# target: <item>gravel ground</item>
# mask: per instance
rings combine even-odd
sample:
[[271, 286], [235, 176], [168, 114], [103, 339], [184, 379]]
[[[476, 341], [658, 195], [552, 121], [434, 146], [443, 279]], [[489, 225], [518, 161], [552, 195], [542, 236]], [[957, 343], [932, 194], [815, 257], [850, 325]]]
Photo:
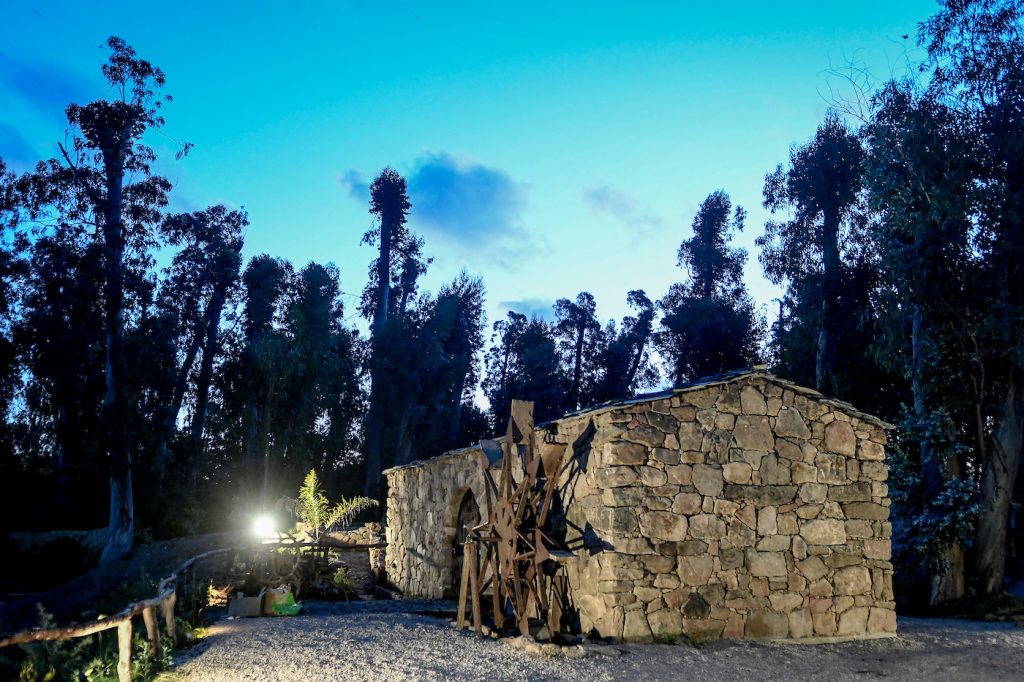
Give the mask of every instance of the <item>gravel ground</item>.
[[182, 680], [587, 680], [656, 680], [660, 679], [713, 680], [858, 680], [887, 677], [896, 680], [1024, 680], [1024, 630], [1011, 624], [932, 619], [900, 618], [898, 638], [831, 644], [779, 644], [744, 642], [718, 642], [704, 646], [641, 644], [587, 647], [588, 655], [581, 658], [548, 657], [529, 654], [500, 643], [455, 630], [446, 619], [422, 613], [455, 609], [451, 603], [409, 601], [380, 602], [310, 603], [300, 617], [221, 620], [209, 628], [209, 637], [174, 659], [177, 667], [165, 679]]

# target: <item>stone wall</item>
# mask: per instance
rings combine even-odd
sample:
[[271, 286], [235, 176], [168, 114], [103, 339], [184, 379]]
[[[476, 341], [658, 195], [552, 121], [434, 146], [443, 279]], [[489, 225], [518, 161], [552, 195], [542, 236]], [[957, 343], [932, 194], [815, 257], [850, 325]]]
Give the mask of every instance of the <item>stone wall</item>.
[[467, 448], [424, 462], [388, 470], [386, 474], [388, 483], [385, 566], [388, 581], [406, 595], [427, 598], [441, 598], [454, 583], [455, 558], [453, 552], [458, 508], [466, 491], [472, 491], [477, 501], [483, 500], [484, 491], [480, 463], [482, 453], [479, 448]]
[[576, 542], [587, 544], [568, 573], [582, 631], [595, 629], [603, 636], [632, 640], [684, 636], [696, 639], [724, 637], [785, 638], [886, 635], [895, 631], [884, 424], [847, 406], [759, 373], [745, 378], [557, 422], [547, 430], [547, 447], [556, 449], [573, 443], [579, 465], [565, 475], [563, 497], [569, 521], [578, 528]]

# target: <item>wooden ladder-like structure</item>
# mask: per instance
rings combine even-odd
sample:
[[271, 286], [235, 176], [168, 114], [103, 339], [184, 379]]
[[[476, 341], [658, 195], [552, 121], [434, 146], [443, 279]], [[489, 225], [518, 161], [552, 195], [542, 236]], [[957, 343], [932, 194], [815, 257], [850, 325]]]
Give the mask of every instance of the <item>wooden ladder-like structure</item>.
[[[502, 633], [506, 626], [506, 615], [510, 615], [520, 634], [530, 635], [530, 617], [544, 621], [552, 635], [561, 630], [562, 604], [566, 589], [566, 576], [557, 569], [573, 556], [564, 545], [560, 546], [550, 535], [549, 521], [564, 455], [546, 471], [535, 439], [532, 402], [514, 400], [502, 448], [503, 456], [499, 479], [496, 483], [491, 474], [486, 455], [480, 456], [487, 511], [487, 521], [471, 530], [464, 545], [464, 557], [460, 588], [457, 628], [465, 628], [467, 600], [471, 609], [474, 631], [482, 633], [481, 600], [486, 599], [489, 588], [495, 631]], [[513, 463], [522, 474], [518, 481], [514, 475]]]

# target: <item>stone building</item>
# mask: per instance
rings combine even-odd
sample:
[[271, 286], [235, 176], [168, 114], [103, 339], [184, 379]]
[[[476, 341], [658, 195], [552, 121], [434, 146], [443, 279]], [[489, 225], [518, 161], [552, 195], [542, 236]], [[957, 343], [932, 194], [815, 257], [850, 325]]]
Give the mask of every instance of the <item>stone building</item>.
[[[695, 639], [732, 638], [882, 637], [896, 632], [885, 445], [887, 423], [756, 368], [721, 375], [663, 392], [606, 404], [538, 426], [537, 435], [545, 462], [564, 456], [558, 490], [574, 558], [566, 564], [572, 610], [581, 631], [624, 640], [685, 636]], [[453, 592], [464, 526], [479, 522], [484, 486], [481, 464], [499, 468], [502, 450], [491, 441], [388, 471], [386, 572], [390, 581], [408, 596], [439, 597]]]

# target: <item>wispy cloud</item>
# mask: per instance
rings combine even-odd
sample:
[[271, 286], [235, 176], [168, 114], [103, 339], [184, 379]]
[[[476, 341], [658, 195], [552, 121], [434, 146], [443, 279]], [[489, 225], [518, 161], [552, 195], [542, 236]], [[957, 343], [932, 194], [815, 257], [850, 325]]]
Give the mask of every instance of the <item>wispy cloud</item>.
[[85, 103], [90, 100], [93, 89], [89, 80], [79, 72], [71, 68], [41, 59], [23, 60], [0, 50], [0, 85], [7, 91], [28, 103], [41, 114], [61, 117], [67, 105], [72, 102]]
[[[447, 248], [462, 254], [485, 255], [500, 265], [512, 266], [516, 257], [532, 248], [531, 238], [521, 223], [527, 200], [527, 188], [501, 169], [443, 152], [428, 152], [415, 159], [406, 175], [411, 203], [410, 224], [427, 238], [428, 245], [441, 243]], [[338, 177], [338, 182], [352, 199], [364, 203], [369, 200], [369, 184], [361, 171], [349, 170]]]
[[348, 170], [342, 174], [337, 180], [338, 184], [344, 189], [350, 198], [365, 205], [369, 202], [369, 184], [360, 172], [355, 170]]
[[643, 231], [662, 227], [664, 222], [661, 218], [647, 209], [634, 197], [626, 193], [606, 185], [585, 188], [583, 192], [583, 202], [595, 213], [608, 215], [629, 227]]
[[536, 298], [525, 298], [518, 300], [503, 300], [499, 302], [499, 309], [503, 315], [508, 312], [513, 311], [525, 315], [529, 318], [536, 317], [550, 321], [554, 318], [553, 310], [554, 300], [550, 299]]

